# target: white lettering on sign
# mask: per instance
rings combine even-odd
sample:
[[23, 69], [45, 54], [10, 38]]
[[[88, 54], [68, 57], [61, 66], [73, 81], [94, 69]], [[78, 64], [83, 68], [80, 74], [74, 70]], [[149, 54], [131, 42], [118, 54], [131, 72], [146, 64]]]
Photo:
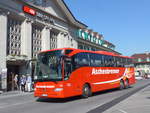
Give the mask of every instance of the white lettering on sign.
[[35, 10], [31, 9], [30, 8], [29, 12], [34, 15], [35, 15]]
[[43, 86], [37, 85], [36, 88], [55, 88], [55, 86]]
[[41, 13], [37, 11], [36, 14], [37, 17], [44, 20], [45, 21], [52, 23], [54, 23], [54, 19], [52, 19], [52, 18], [48, 16], [43, 13]]
[[40, 12], [34, 9], [29, 7], [30, 6], [23, 6], [23, 11], [27, 13], [37, 17], [41, 20], [46, 22], [54, 24], [54, 22], [55, 22], [53, 18], [46, 13], [42, 12]]
[[119, 69], [104, 69], [106, 70], [101, 69], [97, 69], [93, 68], [92, 71], [92, 75], [103, 74], [115, 74], [119, 73]]

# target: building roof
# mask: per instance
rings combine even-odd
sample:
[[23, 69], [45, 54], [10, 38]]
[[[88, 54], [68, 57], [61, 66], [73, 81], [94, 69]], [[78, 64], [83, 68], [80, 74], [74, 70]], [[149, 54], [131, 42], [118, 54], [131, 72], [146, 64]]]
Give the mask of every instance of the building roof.
[[138, 64], [136, 63], [140, 64], [138, 63], [150, 63], [150, 53], [146, 52], [148, 53], [144, 53], [134, 54], [130, 57], [133, 57], [134, 61], [134, 63]]
[[139, 58], [144, 59], [149, 57], [150, 59], [150, 53], [141, 53], [139, 54], [133, 54], [132, 57], [136, 59]]

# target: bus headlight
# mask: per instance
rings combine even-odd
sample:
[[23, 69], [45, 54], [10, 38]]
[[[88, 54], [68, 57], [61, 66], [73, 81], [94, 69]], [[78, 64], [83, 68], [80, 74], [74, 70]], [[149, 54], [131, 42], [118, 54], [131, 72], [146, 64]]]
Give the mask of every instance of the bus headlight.
[[54, 91], [57, 92], [58, 92], [63, 90], [63, 88], [55, 88]]

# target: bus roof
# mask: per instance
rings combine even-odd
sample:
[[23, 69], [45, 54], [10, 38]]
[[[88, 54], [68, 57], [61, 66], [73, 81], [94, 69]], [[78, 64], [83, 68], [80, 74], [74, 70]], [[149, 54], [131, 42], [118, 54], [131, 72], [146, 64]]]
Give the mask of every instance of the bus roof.
[[78, 53], [82, 52], [95, 53], [100, 54], [113, 56], [125, 58], [129, 58], [132, 59], [132, 57], [125, 56], [119, 55], [113, 52], [101, 51], [96, 51], [84, 50], [72, 48], [57, 48], [59, 49], [54, 49], [42, 51], [40, 53], [52, 51], [59, 50], [74, 50], [67, 56], [72, 56]]

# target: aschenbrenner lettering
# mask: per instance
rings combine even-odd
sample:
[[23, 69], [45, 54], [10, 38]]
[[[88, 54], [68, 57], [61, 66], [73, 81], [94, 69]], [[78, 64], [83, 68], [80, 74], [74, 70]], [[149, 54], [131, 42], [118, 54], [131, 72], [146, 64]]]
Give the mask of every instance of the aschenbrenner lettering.
[[92, 71], [92, 75], [101, 74], [115, 74], [119, 73], [119, 69], [97, 69], [93, 68]]

